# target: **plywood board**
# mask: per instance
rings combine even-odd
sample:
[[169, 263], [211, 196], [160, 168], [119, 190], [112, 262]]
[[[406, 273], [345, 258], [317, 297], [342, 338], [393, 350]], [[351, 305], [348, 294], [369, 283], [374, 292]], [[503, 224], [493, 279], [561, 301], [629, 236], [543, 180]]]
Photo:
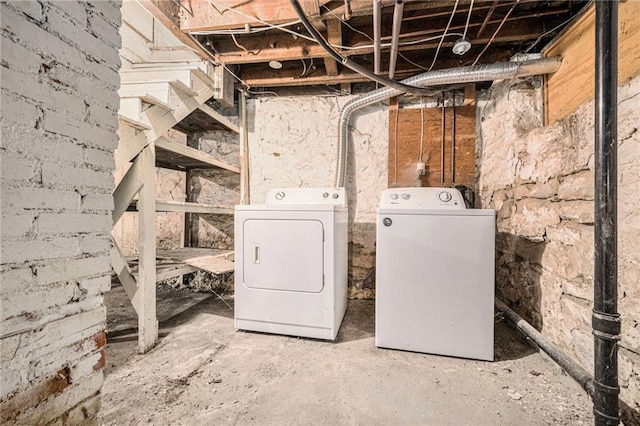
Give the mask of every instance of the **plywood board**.
[[[595, 60], [594, 56], [595, 48], [595, 8], [593, 4], [586, 13], [569, 27], [562, 35], [547, 48], [543, 52], [545, 56], [562, 56], [563, 60], [559, 70], [546, 78], [545, 89], [545, 114], [546, 124], [551, 124], [571, 114], [583, 103], [594, 98], [595, 82]], [[627, 1], [619, 3], [618, 32], [618, 79], [620, 84], [624, 83], [640, 73], [640, 24], [640, 1]]]
[[218, 274], [233, 271], [234, 267], [233, 257], [234, 252], [231, 250], [207, 249], [203, 248], [185, 248], [173, 250], [158, 251], [158, 258], [170, 259], [179, 261], [187, 265], [193, 266], [211, 273]]
[[[389, 120], [389, 153], [388, 182], [389, 186], [427, 186], [432, 187], [462, 185], [474, 188], [476, 179], [475, 156], [475, 120], [476, 110], [474, 104], [455, 108], [455, 122], [453, 121], [454, 108], [444, 108], [444, 182], [441, 181], [442, 159], [442, 116], [443, 112], [441, 108], [425, 108], [397, 109], [392, 104]], [[420, 145], [422, 121], [421, 114], [424, 114], [424, 135], [422, 147], [422, 161], [426, 163], [426, 175], [419, 177], [416, 168], [420, 155]], [[452, 147], [452, 136], [455, 133], [455, 143]], [[396, 119], [398, 132], [396, 133]], [[452, 131], [455, 124], [455, 132]]]

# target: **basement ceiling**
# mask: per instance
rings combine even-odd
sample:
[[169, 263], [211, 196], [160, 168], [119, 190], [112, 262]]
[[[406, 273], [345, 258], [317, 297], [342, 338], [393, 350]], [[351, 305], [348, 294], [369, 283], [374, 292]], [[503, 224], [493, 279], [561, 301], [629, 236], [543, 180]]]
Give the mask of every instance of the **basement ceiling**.
[[[339, 85], [369, 81], [365, 78], [333, 60], [311, 37], [299, 20], [289, 0], [182, 0], [179, 6], [172, 4], [174, 20], [179, 16], [180, 29], [193, 37], [247, 86], [257, 92], [297, 86]], [[536, 1], [461, 0], [457, 1], [404, 1], [395, 79], [402, 79], [430, 70], [503, 61], [520, 52], [537, 53], [587, 5], [587, 0], [559, 1]], [[374, 62], [373, 33], [373, 0], [298, 0], [312, 24], [340, 54], [372, 70]], [[381, 71], [385, 76], [389, 68], [393, 17], [395, 0], [381, 0]], [[470, 50], [463, 55], [453, 54], [452, 47], [464, 34], [471, 42]]]

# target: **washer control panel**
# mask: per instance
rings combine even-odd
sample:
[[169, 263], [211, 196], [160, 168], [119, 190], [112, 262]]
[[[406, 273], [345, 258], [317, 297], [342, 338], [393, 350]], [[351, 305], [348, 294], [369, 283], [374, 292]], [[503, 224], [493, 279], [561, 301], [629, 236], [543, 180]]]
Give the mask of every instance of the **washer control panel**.
[[383, 191], [380, 203], [380, 207], [388, 207], [414, 209], [418, 208], [433, 209], [466, 209], [462, 194], [456, 188], [413, 187], [409, 188], [391, 188]]
[[347, 206], [347, 204], [345, 188], [275, 188], [270, 190], [267, 196], [266, 204], [271, 205], [275, 204], [279, 205], [288, 204], [286, 205], [301, 204], [306, 205], [310, 204]]

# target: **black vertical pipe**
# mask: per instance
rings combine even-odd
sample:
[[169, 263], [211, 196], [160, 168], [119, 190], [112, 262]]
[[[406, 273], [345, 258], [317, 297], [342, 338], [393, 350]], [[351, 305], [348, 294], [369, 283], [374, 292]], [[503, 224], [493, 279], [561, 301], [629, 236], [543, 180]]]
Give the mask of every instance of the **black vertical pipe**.
[[617, 353], [620, 330], [620, 318], [617, 312], [617, 85], [618, 49], [617, 37], [618, 5], [617, 0], [600, 0], [596, 2], [595, 89], [595, 193], [594, 214], [595, 236], [594, 301], [592, 321], [594, 338], [594, 412], [596, 425], [619, 425], [619, 410], [618, 399], [619, 391]]

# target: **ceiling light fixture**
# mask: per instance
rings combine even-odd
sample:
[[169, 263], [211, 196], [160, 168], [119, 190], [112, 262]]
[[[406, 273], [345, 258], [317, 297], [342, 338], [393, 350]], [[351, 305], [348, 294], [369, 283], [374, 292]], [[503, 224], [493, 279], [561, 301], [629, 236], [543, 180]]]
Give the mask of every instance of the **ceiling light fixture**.
[[468, 13], [463, 35], [460, 39], [456, 40], [452, 49], [453, 53], [459, 55], [463, 55], [469, 51], [471, 47], [470, 40], [466, 36], [469, 25], [471, 15], [473, 8], [474, 0], [471, 0]]
[[284, 65], [280, 62], [275, 60], [273, 60], [268, 63], [269, 67], [275, 70], [278, 70], [282, 68], [283, 66]]
[[453, 53], [454, 53], [458, 55], [462, 55], [466, 53], [470, 50], [471, 46], [470, 40], [465, 37], [463, 37], [456, 40], [452, 49]]

